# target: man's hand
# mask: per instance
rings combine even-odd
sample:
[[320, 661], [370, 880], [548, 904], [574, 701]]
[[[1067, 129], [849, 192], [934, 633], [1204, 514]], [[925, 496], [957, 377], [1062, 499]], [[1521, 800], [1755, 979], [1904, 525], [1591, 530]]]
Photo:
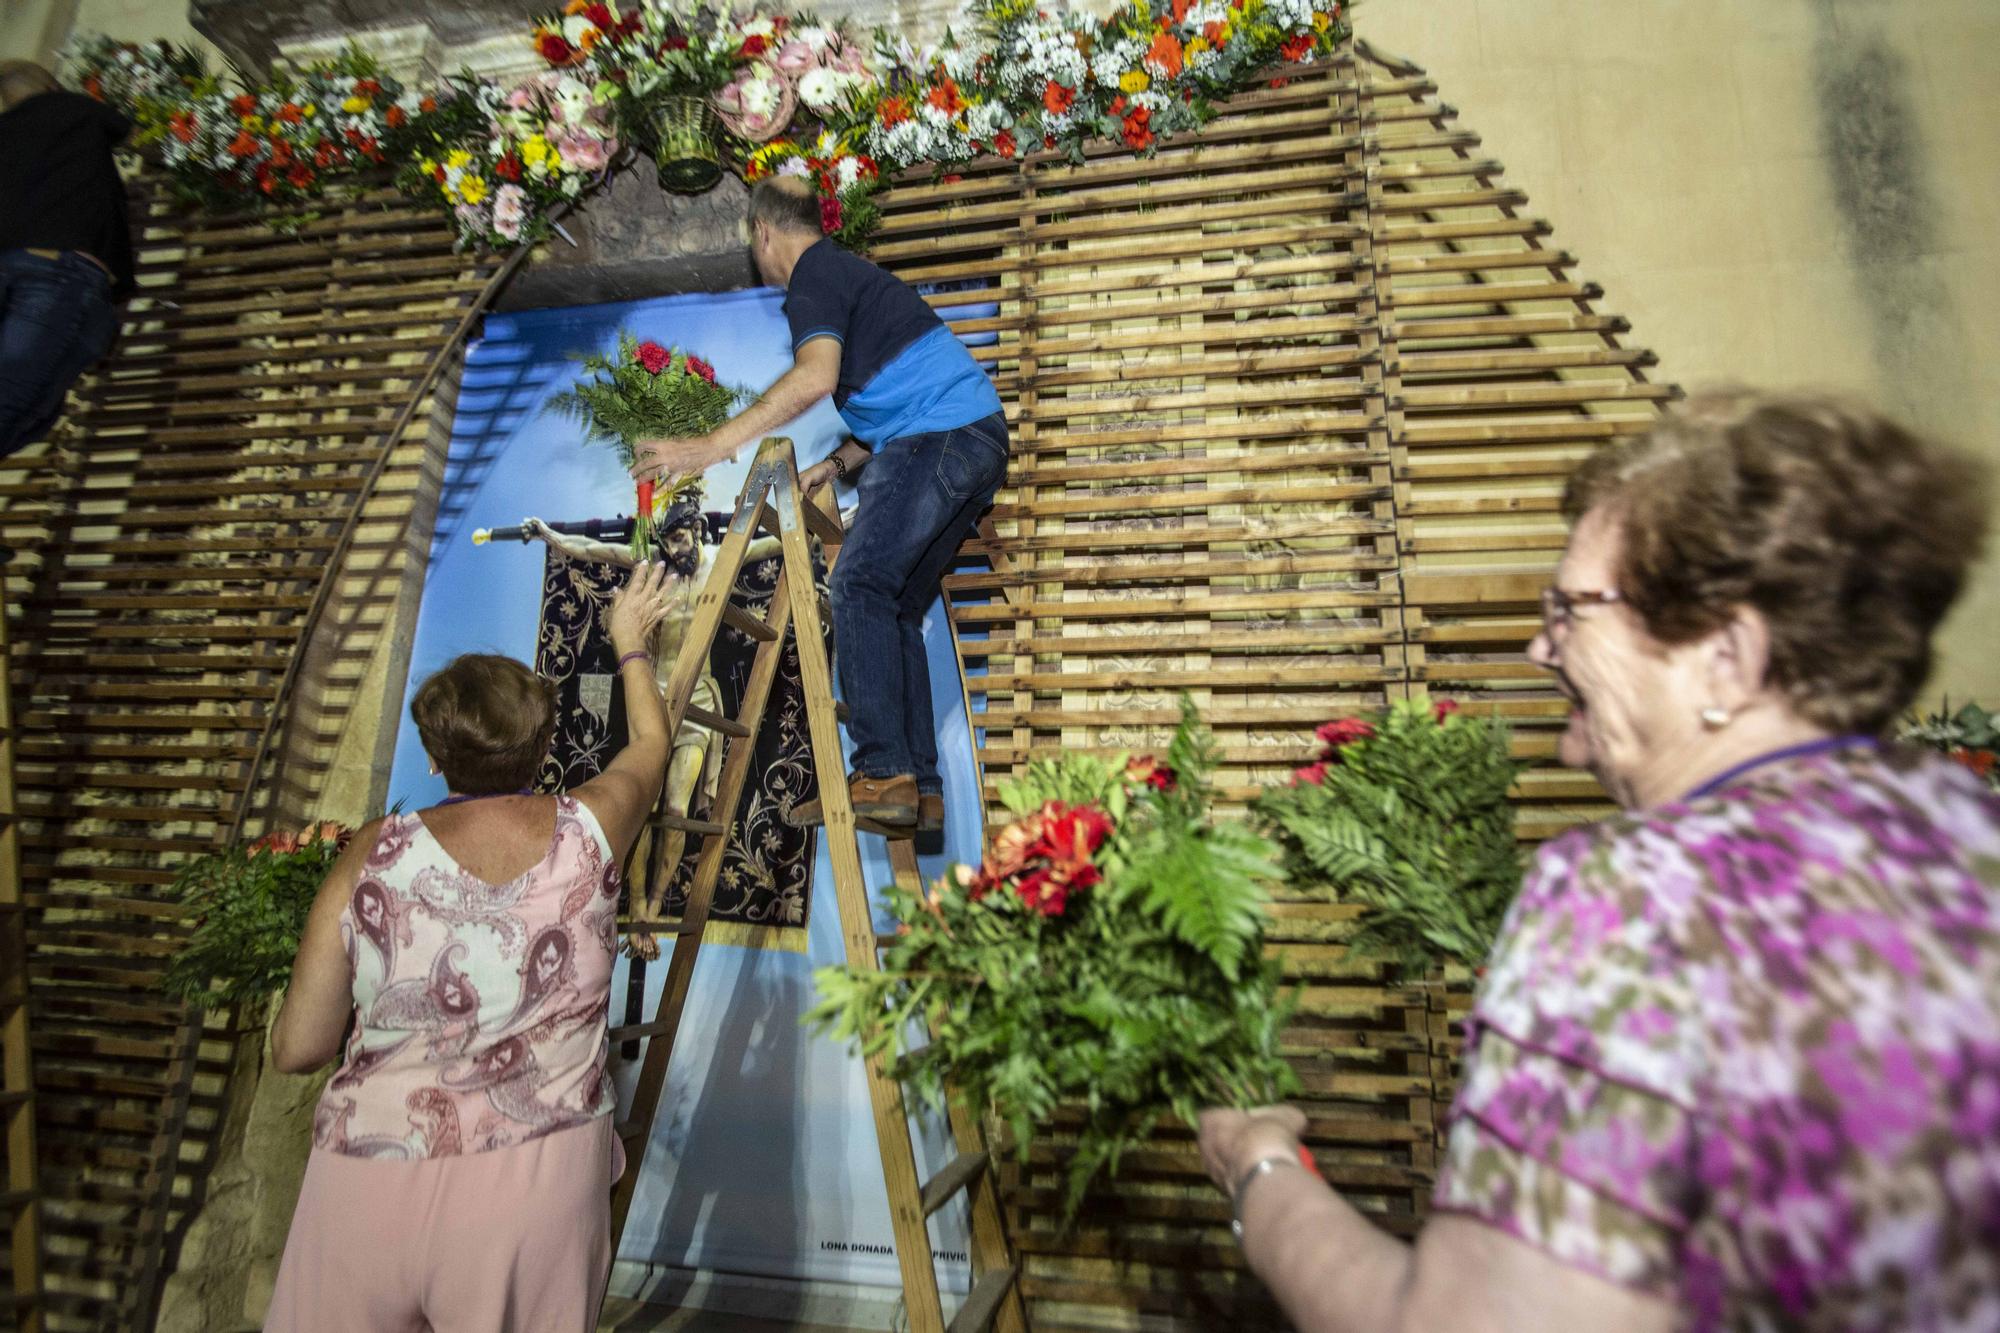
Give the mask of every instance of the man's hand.
[[833, 461], [829, 458], [809, 466], [799, 474], [799, 482], [802, 493], [807, 496], [811, 496], [836, 478], [840, 474]]
[[644, 481], [701, 472], [721, 461], [730, 451], [719, 446], [711, 434], [685, 438], [642, 441], [635, 451], [635, 459], [629, 471], [634, 480]]
[[547, 540], [551, 534], [542, 520], [531, 516], [522, 518], [520, 527], [527, 540]]
[[1199, 1138], [1205, 1169], [1219, 1188], [1231, 1191], [1244, 1172], [1262, 1158], [1294, 1156], [1307, 1123], [1304, 1114], [1295, 1107], [1280, 1105], [1249, 1110], [1213, 1109], [1202, 1111], [1199, 1122]]

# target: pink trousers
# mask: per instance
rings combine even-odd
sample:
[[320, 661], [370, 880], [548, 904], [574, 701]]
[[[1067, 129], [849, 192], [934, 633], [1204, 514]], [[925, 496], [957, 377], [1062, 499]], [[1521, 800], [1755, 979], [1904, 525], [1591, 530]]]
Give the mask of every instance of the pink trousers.
[[588, 1333], [594, 1329], [609, 1265], [609, 1188], [623, 1163], [610, 1116], [507, 1148], [415, 1162], [363, 1158], [313, 1150], [277, 1278], [264, 1329], [287, 1333]]

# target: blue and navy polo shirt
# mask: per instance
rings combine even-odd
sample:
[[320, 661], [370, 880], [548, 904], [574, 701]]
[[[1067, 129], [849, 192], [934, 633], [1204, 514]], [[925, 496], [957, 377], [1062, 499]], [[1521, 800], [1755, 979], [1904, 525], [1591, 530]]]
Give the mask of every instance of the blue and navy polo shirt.
[[842, 343], [841, 367], [832, 401], [853, 435], [873, 449], [903, 436], [960, 428], [1003, 410], [1001, 400], [990, 379], [955, 335], [912, 288], [879, 267], [824, 238], [802, 253], [791, 275], [784, 304], [795, 352], [812, 338], [831, 337]]

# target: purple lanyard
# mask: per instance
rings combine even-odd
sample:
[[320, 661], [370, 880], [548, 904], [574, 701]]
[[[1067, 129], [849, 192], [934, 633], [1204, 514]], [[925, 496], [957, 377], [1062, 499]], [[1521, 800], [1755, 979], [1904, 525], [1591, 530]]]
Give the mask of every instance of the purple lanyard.
[[536, 794], [531, 788], [525, 788], [512, 792], [506, 792], [448, 796], [431, 808], [436, 808], [468, 802], [507, 796], [532, 796]]
[[1817, 755], [1848, 746], [1860, 745], [1873, 748], [1879, 744], [1877, 737], [1851, 734], [1830, 737], [1772, 750], [1739, 763], [1701, 784], [1681, 798], [1682, 803], [1691, 802], [1713, 794], [1747, 772], [1774, 763]]

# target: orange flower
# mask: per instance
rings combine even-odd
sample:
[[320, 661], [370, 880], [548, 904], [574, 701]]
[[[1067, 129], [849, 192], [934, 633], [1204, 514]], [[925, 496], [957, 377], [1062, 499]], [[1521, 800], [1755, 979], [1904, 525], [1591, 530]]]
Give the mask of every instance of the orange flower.
[[196, 126], [191, 114], [184, 112], [176, 112], [169, 116], [169, 125], [174, 137], [183, 143], [192, 143], [196, 136]]
[[233, 156], [243, 158], [256, 155], [258, 151], [258, 141], [246, 131], [239, 131], [239, 133], [229, 146], [228, 152]]
[[1219, 51], [1226, 45], [1227, 37], [1224, 31], [1224, 26], [1221, 21], [1211, 20], [1204, 25], [1203, 35], [1211, 47]]
[[1043, 104], [1048, 113], [1057, 115], [1066, 113], [1074, 102], [1075, 94], [1074, 90], [1051, 79], [1046, 82], [1043, 94]]
[[300, 124], [304, 118], [301, 108], [290, 102], [285, 102], [275, 114], [275, 118], [289, 124]]
[[407, 117], [401, 106], [392, 104], [386, 112], [384, 117], [386, 126], [392, 129], [401, 127], [406, 121]]
[[1172, 0], [1172, 12], [1173, 22], [1177, 25], [1185, 22], [1186, 15], [1191, 6], [1191, 0]]
[[881, 123], [884, 127], [892, 127], [910, 119], [911, 113], [908, 103], [901, 97], [890, 96], [883, 99], [878, 108], [878, 112]]
[[1179, 76], [1183, 68], [1183, 49], [1178, 39], [1170, 32], [1163, 31], [1156, 34], [1146, 56], [1146, 61], [1159, 69], [1165, 77]]
[[956, 115], [963, 105], [956, 82], [946, 76], [938, 85], [932, 87], [926, 99], [929, 104], [948, 116]]
[[566, 16], [574, 16], [582, 14], [589, 6], [590, 0], [569, 0], [563, 11]]
[[438, 105], [435, 98], [430, 96], [424, 96], [419, 103], [419, 109], [421, 113], [428, 114], [435, 112]]
[[250, 116], [256, 111], [256, 98], [249, 94], [241, 94], [231, 100], [230, 106], [233, 112], [240, 117]]
[[83, 90], [94, 99], [102, 101], [103, 97], [101, 78], [98, 74], [93, 73], [86, 77], [83, 83]]

